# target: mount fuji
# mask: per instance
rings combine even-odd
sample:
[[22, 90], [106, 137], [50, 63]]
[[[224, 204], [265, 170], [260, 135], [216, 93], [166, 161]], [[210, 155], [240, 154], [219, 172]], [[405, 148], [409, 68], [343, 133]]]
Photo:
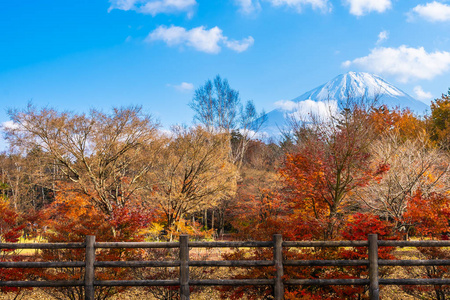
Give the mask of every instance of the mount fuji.
[[268, 136], [275, 136], [279, 135], [281, 129], [286, 126], [288, 116], [293, 114], [300, 115], [307, 115], [311, 112], [321, 114], [329, 112], [331, 105], [331, 109], [336, 109], [345, 103], [349, 98], [358, 99], [377, 99], [377, 104], [381, 105], [384, 104], [391, 108], [408, 108], [417, 115], [424, 115], [429, 110], [429, 106], [426, 104], [413, 98], [398, 88], [389, 83], [379, 76], [367, 73], [359, 72], [350, 72], [340, 75], [328, 82], [314, 89], [309, 91], [290, 101], [279, 101], [274, 104], [278, 107], [267, 114], [267, 121], [261, 131], [265, 132]]

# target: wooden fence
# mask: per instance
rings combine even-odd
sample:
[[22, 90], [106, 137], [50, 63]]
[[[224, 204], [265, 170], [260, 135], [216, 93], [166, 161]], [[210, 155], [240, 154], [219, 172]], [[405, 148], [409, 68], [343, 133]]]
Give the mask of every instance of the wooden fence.
[[[378, 275], [379, 266], [450, 266], [450, 260], [384, 260], [378, 259], [378, 247], [450, 247], [450, 241], [390, 241], [378, 240], [377, 234], [370, 234], [367, 241], [283, 241], [281, 235], [275, 234], [272, 241], [266, 242], [203, 242], [189, 241], [187, 235], [181, 235], [179, 242], [95, 242], [95, 236], [87, 236], [85, 243], [60, 243], [20, 244], [0, 243], [0, 249], [56, 249], [85, 248], [85, 261], [49, 262], [0, 262], [0, 268], [60, 268], [71, 267], [84, 268], [85, 272], [84, 280], [72, 281], [0, 281], [0, 286], [17, 287], [64, 287], [85, 286], [85, 299], [93, 300], [96, 286], [179, 286], [181, 299], [186, 300], [190, 297], [190, 286], [239, 286], [268, 285], [273, 286], [273, 295], [275, 300], [283, 299], [285, 285], [314, 285], [318, 286], [333, 285], [364, 285], [369, 286], [370, 299], [379, 299], [379, 285], [450, 285], [450, 279], [380, 279]], [[283, 266], [366, 266], [369, 270], [369, 279], [295, 279], [283, 280]], [[283, 248], [302, 247], [368, 247], [368, 260], [283, 260]], [[95, 249], [102, 248], [179, 248], [179, 260], [173, 261], [95, 261]], [[209, 261], [189, 260], [189, 248], [221, 248], [241, 247], [264, 247], [273, 249], [273, 260]], [[219, 279], [189, 280], [189, 267], [263, 267], [270, 266], [275, 267], [273, 279], [251, 279], [229, 280]], [[110, 267], [131, 268], [154, 267], [179, 267], [179, 280], [95, 280], [95, 268], [106, 268]]]

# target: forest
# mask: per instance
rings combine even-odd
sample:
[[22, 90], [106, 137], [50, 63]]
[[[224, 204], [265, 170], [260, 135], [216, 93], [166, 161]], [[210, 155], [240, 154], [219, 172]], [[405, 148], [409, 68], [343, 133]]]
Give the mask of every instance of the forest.
[[[23, 109], [12, 109], [8, 112], [13, 124], [2, 128], [10, 149], [0, 154], [0, 242], [16, 243], [34, 239], [47, 242], [82, 241], [86, 235], [95, 235], [98, 241], [175, 241], [180, 234], [189, 234], [191, 239], [271, 240], [274, 233], [281, 233], [284, 240], [361, 240], [371, 233], [377, 233], [381, 239], [450, 239], [450, 91], [433, 101], [428, 116], [418, 116], [408, 110], [379, 105], [377, 99], [355, 99], [351, 97], [327, 118], [312, 113], [304, 118], [290, 118], [279, 139], [262, 139], [258, 133], [264, 131], [265, 113], [257, 111], [252, 101], [241, 102], [238, 91], [231, 88], [227, 80], [217, 76], [196, 90], [190, 106], [195, 115], [194, 126], [175, 126], [168, 132], [140, 107], [133, 106], [114, 108], [109, 112], [93, 109], [88, 113], [61, 112], [55, 109], [30, 106]], [[292, 287], [286, 292], [285, 299], [367, 299], [367, 287]], [[330, 271], [321, 267], [285, 269], [285, 276], [300, 278], [360, 278], [367, 275], [364, 268], [336, 268]], [[317, 249], [284, 253], [295, 258], [352, 259], [368, 257], [364, 249], [346, 249], [341, 250]], [[240, 299], [245, 294], [250, 299], [270, 299], [270, 288], [222, 288], [219, 293], [223, 299]], [[445, 299], [450, 292], [448, 287], [433, 286], [417, 288], [405, 286], [402, 291], [418, 299]], [[224, 255], [225, 259], [269, 257], [270, 253], [251, 249], [246, 252], [233, 251]], [[421, 258], [450, 258], [448, 249], [419, 248]], [[448, 267], [433, 267], [419, 275], [428, 278], [448, 278]], [[28, 274], [0, 269], [0, 280], [23, 279]], [[69, 289], [59, 293], [58, 299], [83, 299], [81, 294]], [[109, 289], [100, 291], [97, 299], [106, 299], [122, 290]], [[0, 260], [16, 259], [14, 251], [1, 250]], [[267, 276], [262, 268], [236, 276]], [[41, 272], [32, 275], [39, 278], [72, 276]], [[380, 257], [390, 258], [395, 256], [394, 249], [387, 248], [380, 252]], [[2, 288], [3, 293], [19, 293], [15, 288]], [[153, 293], [161, 299], [169, 299], [166, 293]], [[123, 257], [124, 253], [104, 253], [103, 255]], [[41, 256], [54, 257], [55, 253], [43, 252]]]

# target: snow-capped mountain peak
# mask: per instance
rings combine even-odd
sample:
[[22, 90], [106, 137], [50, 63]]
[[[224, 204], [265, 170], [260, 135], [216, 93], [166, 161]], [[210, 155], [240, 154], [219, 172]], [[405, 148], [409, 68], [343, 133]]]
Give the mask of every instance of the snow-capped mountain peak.
[[406, 97], [410, 100], [417, 101], [379, 76], [362, 72], [347, 72], [349, 73], [339, 75], [330, 81], [292, 100], [293, 102], [298, 102], [310, 99], [316, 101], [325, 101], [330, 100], [343, 101], [349, 97], [358, 98], [365, 97], [382, 99], [387, 97], [398, 98]]
[[369, 101], [373, 99], [377, 99], [379, 105], [384, 104], [391, 108], [408, 108], [416, 114], [423, 115], [429, 110], [429, 105], [415, 99], [377, 75], [361, 72], [349, 72], [337, 76], [330, 81], [297, 97], [290, 101], [280, 101], [275, 104], [279, 107], [268, 113], [268, 120], [264, 130], [268, 135], [272, 136], [276, 133], [279, 133], [279, 129], [286, 125], [286, 117], [294, 112], [302, 114], [306, 114], [312, 111], [316, 111], [324, 110], [324, 105], [332, 105], [339, 106], [349, 99], [366, 99]]

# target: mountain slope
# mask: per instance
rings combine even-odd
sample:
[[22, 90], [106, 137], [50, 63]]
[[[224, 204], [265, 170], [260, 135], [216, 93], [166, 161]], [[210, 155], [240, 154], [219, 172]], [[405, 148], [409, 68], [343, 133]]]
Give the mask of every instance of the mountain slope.
[[268, 113], [268, 121], [263, 129], [269, 136], [278, 135], [280, 129], [286, 125], [286, 116], [290, 114], [295, 113], [302, 115], [312, 111], [322, 113], [327, 110], [327, 105], [339, 106], [347, 101], [349, 98], [358, 99], [364, 98], [370, 101], [376, 97], [378, 104], [385, 104], [390, 108], [408, 108], [416, 114], [423, 115], [429, 110], [429, 106], [424, 103], [413, 98], [401, 90], [389, 83], [379, 76], [361, 72], [347, 72], [349, 73], [339, 75], [330, 81], [314, 89], [309, 91], [290, 101], [278, 102], [278, 108]]

